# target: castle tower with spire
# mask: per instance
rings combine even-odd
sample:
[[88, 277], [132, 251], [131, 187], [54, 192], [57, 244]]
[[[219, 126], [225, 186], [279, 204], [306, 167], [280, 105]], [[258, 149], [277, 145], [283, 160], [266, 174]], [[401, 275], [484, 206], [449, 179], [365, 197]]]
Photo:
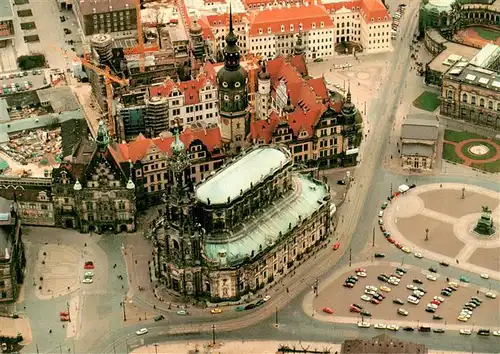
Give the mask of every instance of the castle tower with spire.
[[262, 68], [258, 75], [258, 90], [256, 93], [256, 102], [255, 106], [256, 110], [256, 120], [265, 120], [269, 118], [271, 111], [271, 77], [266, 67], [266, 63], [264, 60]]
[[242, 149], [248, 130], [248, 93], [247, 89], [248, 81], [248, 76], [246, 71], [240, 64], [240, 49], [237, 45], [237, 38], [234, 32], [232, 17], [232, 10], [230, 5], [229, 26], [229, 32], [226, 38], [226, 46], [223, 51], [224, 59], [224, 66], [217, 72], [217, 78], [220, 122], [222, 138], [229, 146], [231, 152], [236, 153]]
[[342, 115], [343, 115], [347, 124], [353, 124], [356, 116], [357, 110], [355, 106], [352, 102], [352, 98], [350, 88], [350, 81], [348, 85], [348, 90], [344, 101], [341, 108]]

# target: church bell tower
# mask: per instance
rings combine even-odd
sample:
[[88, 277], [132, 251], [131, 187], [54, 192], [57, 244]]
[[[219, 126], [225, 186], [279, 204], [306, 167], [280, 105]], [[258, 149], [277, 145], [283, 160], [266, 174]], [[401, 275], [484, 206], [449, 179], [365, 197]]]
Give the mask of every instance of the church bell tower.
[[232, 11], [230, 6], [229, 25], [229, 32], [226, 38], [226, 46], [224, 49], [224, 67], [219, 70], [217, 77], [220, 122], [222, 138], [225, 142], [229, 143], [231, 152], [238, 152], [242, 149], [247, 133], [248, 121], [248, 93], [247, 89], [248, 81], [248, 76], [246, 71], [240, 64], [240, 50], [237, 44], [237, 38], [234, 32], [232, 18]]

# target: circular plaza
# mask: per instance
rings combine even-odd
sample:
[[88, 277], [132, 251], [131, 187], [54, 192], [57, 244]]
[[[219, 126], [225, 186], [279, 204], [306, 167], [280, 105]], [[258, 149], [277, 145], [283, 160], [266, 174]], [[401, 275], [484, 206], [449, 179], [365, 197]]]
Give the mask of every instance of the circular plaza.
[[[490, 190], [471, 185], [447, 183], [448, 184], [429, 184], [412, 189], [406, 193], [393, 199], [387, 208], [383, 217], [384, 225], [391, 234], [393, 239], [407, 246], [414, 252], [422, 253], [425, 257], [464, 265], [469, 264], [472, 268], [476, 267], [477, 272], [500, 272], [500, 194]], [[478, 147], [470, 151], [478, 154], [487, 153], [485, 149]], [[489, 232], [483, 234], [482, 229], [486, 223]]]

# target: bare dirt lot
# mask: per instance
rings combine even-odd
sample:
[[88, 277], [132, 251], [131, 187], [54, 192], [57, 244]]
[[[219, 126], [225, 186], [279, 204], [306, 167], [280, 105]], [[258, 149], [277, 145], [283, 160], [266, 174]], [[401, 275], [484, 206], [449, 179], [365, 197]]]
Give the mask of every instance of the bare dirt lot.
[[[427, 249], [431, 251], [451, 257], [455, 257], [465, 245], [455, 237], [452, 224], [446, 223], [439, 220], [422, 215], [418, 215], [408, 218], [398, 218], [397, 226], [401, 233], [409, 240], [416, 245]], [[425, 237], [427, 227], [429, 230], [429, 238], [426, 242]]]
[[483, 206], [488, 206], [492, 209], [495, 209], [499, 204], [497, 199], [487, 197], [485, 195], [472, 192], [465, 191], [465, 199], [461, 199], [462, 191], [458, 190], [443, 189], [420, 193], [418, 196], [424, 201], [425, 208], [433, 210], [453, 217], [458, 218], [468, 214], [481, 212]]
[[476, 249], [468, 260], [468, 262], [476, 265], [490, 269], [495, 271], [499, 271], [500, 267], [500, 250], [497, 248], [491, 248], [489, 249]]
[[[500, 298], [494, 300], [486, 298], [483, 293], [477, 294], [478, 288], [464, 284], [448, 298], [444, 296], [445, 302], [440, 305], [435, 314], [442, 316], [444, 320], [432, 320], [433, 314], [425, 312], [426, 304], [431, 301], [434, 296], [440, 296], [441, 289], [446, 286], [446, 278], [438, 276], [437, 281], [428, 281], [426, 276], [429, 272], [416, 268], [411, 268], [406, 275], [402, 277], [400, 284], [396, 287], [380, 281], [376, 278], [380, 273], [392, 274], [396, 267], [392, 267], [388, 266], [375, 266], [366, 268], [368, 277], [360, 279], [352, 289], [344, 288], [342, 285], [347, 277], [354, 274], [354, 270], [344, 274], [329, 285], [326, 289], [322, 290], [314, 302], [315, 311], [321, 312], [323, 307], [329, 307], [334, 310], [334, 315], [360, 317], [359, 314], [349, 312], [350, 304], [355, 303], [361, 305], [373, 315], [371, 322], [374, 323], [378, 320], [394, 320], [399, 318], [403, 321], [410, 321], [435, 322], [442, 325], [451, 324], [460, 324], [457, 317], [462, 307], [473, 296], [477, 296], [484, 300], [482, 305], [475, 309], [469, 322], [463, 324], [465, 329], [473, 325], [487, 327], [497, 327], [500, 322]], [[378, 287], [385, 285], [392, 289], [390, 293], [380, 292], [387, 297], [378, 306], [359, 299], [368, 284]], [[426, 290], [427, 292], [418, 305], [409, 304], [406, 300], [411, 291], [405, 287], [409, 284], [413, 284]], [[406, 317], [397, 314], [398, 308], [403, 308], [410, 312]], [[404, 305], [393, 304], [392, 300], [397, 298], [404, 300]], [[415, 278], [422, 280], [422, 285], [412, 283]]]

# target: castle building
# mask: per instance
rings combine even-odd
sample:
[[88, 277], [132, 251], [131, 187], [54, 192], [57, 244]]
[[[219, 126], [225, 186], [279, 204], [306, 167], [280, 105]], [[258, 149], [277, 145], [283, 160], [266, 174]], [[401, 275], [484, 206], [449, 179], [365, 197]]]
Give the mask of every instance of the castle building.
[[305, 254], [327, 237], [331, 228], [329, 187], [323, 183], [292, 171], [293, 162], [290, 152], [282, 146], [264, 146], [251, 149], [238, 156], [193, 188], [176, 188], [174, 195], [176, 202], [167, 204], [165, 213], [154, 224], [151, 235], [155, 248], [154, 261], [156, 274], [164, 285], [181, 296], [209, 298], [213, 301], [236, 300], [251, 291], [255, 292], [267, 284], [278, 280], [287, 274]]
[[226, 46], [224, 49], [224, 66], [217, 72], [217, 82], [219, 106], [220, 123], [222, 138], [226, 143], [230, 145], [230, 151], [238, 153], [244, 147], [245, 139], [248, 129], [248, 94], [247, 90], [248, 82], [248, 76], [246, 71], [240, 64], [240, 50], [237, 44], [238, 39], [234, 33], [232, 18], [232, 14], [230, 12], [229, 27], [229, 32], [226, 38]]
[[256, 104], [256, 116], [257, 120], [250, 122], [250, 131], [246, 139], [252, 144], [286, 144], [290, 150], [295, 163], [303, 163], [310, 167], [329, 168], [337, 166], [346, 166], [355, 165], [361, 140], [361, 118], [355, 106], [352, 102], [350, 87], [344, 100], [340, 100], [331, 98], [323, 78], [305, 79], [293, 64], [294, 59], [300, 59], [302, 55], [296, 55], [289, 63], [281, 56], [266, 63], [258, 75], [258, 90]]
[[137, 209], [145, 209], [150, 206], [162, 203], [167, 196], [171, 195], [175, 180], [168, 168], [174, 156], [174, 152], [171, 147], [173, 142], [178, 138], [185, 148], [185, 153], [189, 162], [189, 168], [186, 172], [184, 183], [197, 183], [206, 178], [223, 164], [225, 156], [222, 146], [220, 131], [218, 127], [203, 129], [192, 129], [186, 126], [181, 133], [182, 126], [175, 126], [178, 137], [170, 134], [151, 139], [146, 138], [142, 135], [127, 143], [117, 144], [117, 149], [123, 162], [130, 161], [133, 165], [133, 179], [136, 189]]
[[100, 232], [110, 231], [114, 232], [135, 231], [136, 225], [135, 217], [136, 213], [135, 186], [132, 180], [130, 163], [126, 162], [121, 165], [117, 150], [111, 146], [103, 121], [100, 121], [95, 142], [85, 139], [81, 140], [71, 162], [62, 163], [59, 168], [53, 169], [52, 181], [53, 187], [53, 199], [56, 227], [77, 228], [82, 232]]

